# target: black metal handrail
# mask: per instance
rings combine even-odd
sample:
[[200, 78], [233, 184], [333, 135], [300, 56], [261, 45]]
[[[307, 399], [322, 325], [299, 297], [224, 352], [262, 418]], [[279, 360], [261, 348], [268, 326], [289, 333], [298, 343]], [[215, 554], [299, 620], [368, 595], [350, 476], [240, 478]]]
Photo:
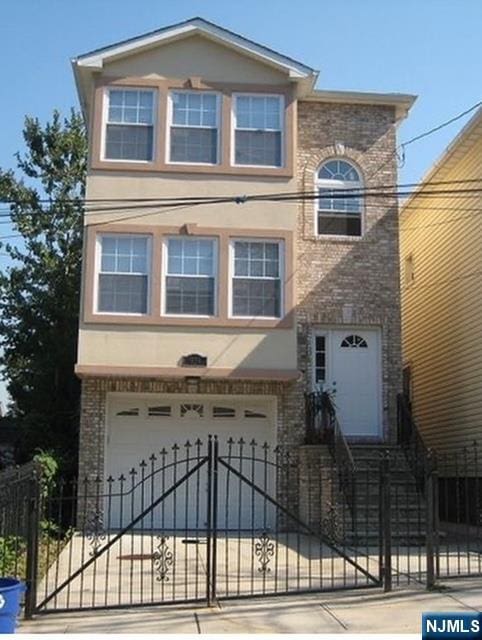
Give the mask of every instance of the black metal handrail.
[[432, 453], [426, 445], [420, 433], [413, 417], [409, 401], [405, 395], [402, 393], [397, 395], [397, 416], [398, 442], [402, 447], [417, 483], [417, 488], [424, 493], [426, 475], [434, 464], [434, 458]]
[[347, 441], [344, 435], [336, 415], [336, 408], [329, 393], [324, 391], [314, 392], [306, 395], [306, 444], [326, 444], [335, 463], [339, 477], [340, 486], [353, 517], [355, 512], [356, 498], [356, 468], [353, 456]]

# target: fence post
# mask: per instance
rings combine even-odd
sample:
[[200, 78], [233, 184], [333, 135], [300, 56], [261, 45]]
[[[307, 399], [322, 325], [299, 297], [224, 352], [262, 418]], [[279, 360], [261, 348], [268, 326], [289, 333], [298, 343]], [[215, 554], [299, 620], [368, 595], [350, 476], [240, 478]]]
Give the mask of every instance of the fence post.
[[38, 470], [35, 470], [29, 482], [28, 500], [27, 507], [28, 511], [27, 516], [26, 574], [26, 582], [25, 609], [24, 614], [26, 619], [32, 618], [36, 608], [37, 584], [38, 551], [39, 535], [40, 497], [40, 479]]
[[437, 533], [435, 525], [436, 517], [438, 506], [435, 502], [435, 498], [437, 491], [437, 470], [435, 466], [433, 454], [428, 459], [428, 465], [426, 479], [426, 543], [427, 589], [432, 589], [435, 584], [435, 540]]
[[382, 458], [380, 471], [380, 544], [380, 575], [383, 583], [384, 591], [388, 592], [392, 590], [392, 568], [391, 545], [391, 490], [390, 467], [390, 458], [388, 450]]

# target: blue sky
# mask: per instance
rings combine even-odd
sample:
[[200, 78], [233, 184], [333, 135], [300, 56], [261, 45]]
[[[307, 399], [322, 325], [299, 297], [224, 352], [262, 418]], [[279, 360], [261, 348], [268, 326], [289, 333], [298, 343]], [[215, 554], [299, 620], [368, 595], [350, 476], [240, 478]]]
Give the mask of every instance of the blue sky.
[[[24, 116], [29, 113], [45, 121], [55, 107], [65, 112], [78, 104], [69, 59], [77, 54], [195, 16], [203, 17], [286, 54], [320, 70], [318, 88], [369, 91], [413, 93], [420, 96], [408, 119], [400, 128], [399, 139], [403, 141], [463, 111], [482, 98], [481, 82], [482, 52], [480, 33], [482, 22], [482, 2], [478, 0], [297, 0], [247, 0], [237, 3], [220, 0], [178, 0], [171, 2], [155, 0], [85, 0], [79, 2], [60, 0], [3, 0], [0, 30], [0, 54], [4, 92], [1, 102], [0, 168], [14, 167], [14, 153], [22, 147], [21, 133]], [[466, 121], [462, 120], [408, 148], [405, 165], [401, 170], [400, 181], [413, 182], [419, 179]], [[0, 269], [6, 268], [8, 260], [0, 254]], [[0, 225], [0, 236], [8, 233], [8, 225]], [[0, 381], [0, 402], [6, 398]]]

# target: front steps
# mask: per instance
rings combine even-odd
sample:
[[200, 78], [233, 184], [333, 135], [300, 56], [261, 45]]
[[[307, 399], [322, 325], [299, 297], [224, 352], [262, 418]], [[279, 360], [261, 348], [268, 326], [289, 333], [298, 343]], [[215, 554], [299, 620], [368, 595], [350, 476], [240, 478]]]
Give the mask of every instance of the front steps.
[[401, 446], [373, 445], [350, 445], [356, 468], [356, 487], [351, 530], [345, 530], [345, 540], [354, 544], [379, 545], [380, 535], [380, 468], [383, 457], [388, 456], [388, 462], [390, 485], [390, 516], [392, 546], [405, 546], [420, 545], [424, 543], [426, 530], [426, 504], [423, 496], [417, 487], [417, 483]]

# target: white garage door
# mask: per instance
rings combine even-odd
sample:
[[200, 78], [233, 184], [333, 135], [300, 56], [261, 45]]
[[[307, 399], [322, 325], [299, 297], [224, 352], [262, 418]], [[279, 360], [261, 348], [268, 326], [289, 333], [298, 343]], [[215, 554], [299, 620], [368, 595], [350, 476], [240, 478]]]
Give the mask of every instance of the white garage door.
[[[106, 448], [106, 476], [114, 479], [110, 491], [116, 493], [108, 509], [108, 527], [114, 529], [125, 526], [168, 490], [195, 466], [198, 456], [206, 455], [208, 434], [218, 435], [220, 455], [262, 489], [274, 496], [275, 470], [271, 465], [267, 467], [262, 461], [265, 451], [271, 459], [275, 443], [275, 398], [230, 397], [170, 396], [112, 395], [108, 399], [108, 417]], [[204, 529], [207, 521], [207, 464], [194, 474], [139, 523], [140, 527], [168, 530], [183, 530]], [[272, 507], [252, 488], [220, 465], [218, 484], [218, 527], [222, 529], [249, 529], [270, 528], [274, 517]], [[254, 440], [258, 444], [255, 450], [249, 444]], [[240, 451], [239, 441], [242, 437], [245, 443]], [[269, 449], [261, 449], [264, 443], [269, 445]], [[252, 453], [259, 461], [251, 461]], [[247, 458], [240, 460], [240, 452]], [[188, 440], [192, 447], [184, 446]]]

